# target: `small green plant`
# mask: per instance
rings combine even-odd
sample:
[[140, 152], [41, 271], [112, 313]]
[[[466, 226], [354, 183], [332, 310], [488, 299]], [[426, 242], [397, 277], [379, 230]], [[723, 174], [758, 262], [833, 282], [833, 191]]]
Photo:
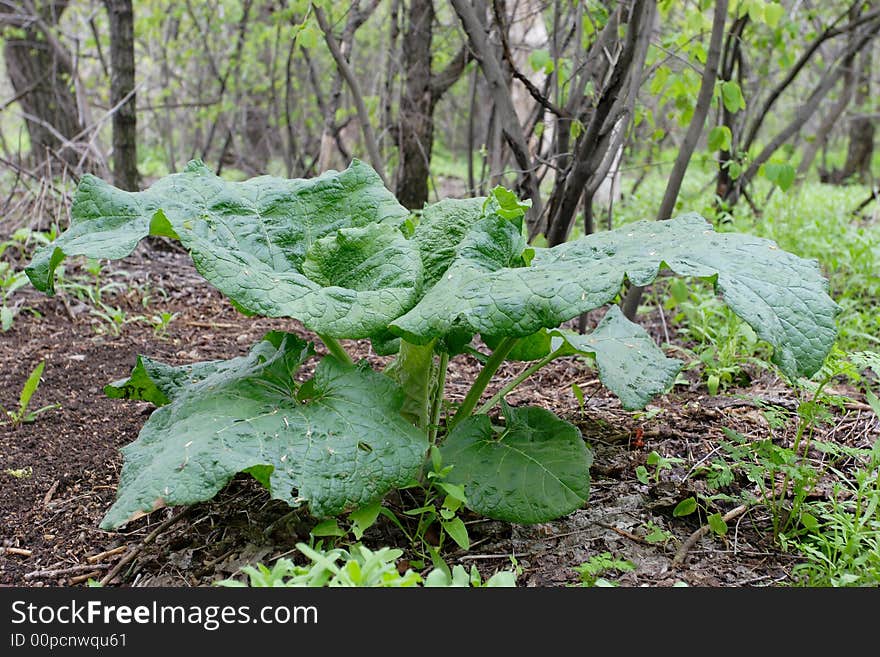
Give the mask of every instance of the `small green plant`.
[[617, 586], [617, 584], [608, 580], [603, 576], [616, 572], [621, 574], [635, 570], [635, 564], [628, 560], [615, 558], [610, 552], [604, 552], [600, 554], [594, 555], [574, 569], [581, 579], [580, 586], [587, 587], [600, 586]]
[[383, 547], [374, 551], [361, 544], [355, 544], [348, 550], [337, 548], [326, 550], [298, 542], [296, 548], [310, 560], [308, 565], [297, 565], [288, 558], [277, 559], [271, 568], [261, 563], [254, 566], [246, 566], [241, 570], [248, 578], [247, 582], [231, 579], [220, 580], [216, 585], [228, 587], [451, 587], [516, 587], [516, 571], [500, 570], [484, 581], [474, 566], [469, 573], [458, 564], [448, 573], [440, 569], [433, 569], [424, 577], [410, 568], [401, 574], [397, 566], [397, 561], [403, 554], [402, 549]]
[[[25, 258], [32, 244], [42, 245], [49, 244], [50, 238], [54, 239], [55, 235], [31, 230], [27, 228], [20, 228], [13, 232], [9, 239], [0, 242], [0, 331], [5, 332], [11, 328], [15, 318], [21, 311], [21, 304], [12, 302], [12, 295], [18, 290], [27, 285], [28, 281], [25, 271], [18, 266], [21, 260]], [[12, 256], [6, 255], [6, 260], [1, 259], [8, 253], [12, 253]]]
[[98, 333], [110, 332], [114, 335], [120, 335], [123, 327], [128, 324], [142, 321], [146, 321], [146, 317], [139, 315], [130, 315], [124, 310], [117, 306], [116, 307], [99, 300], [95, 302], [95, 307], [90, 309], [90, 314], [101, 320], [97, 328]]
[[[722, 455], [693, 468], [692, 474], [706, 477], [707, 487], [715, 492], [731, 485], [739, 474], [754, 485], [755, 495], [744, 494], [743, 499], [747, 504], [761, 504], [769, 513], [774, 539], [785, 548], [790, 540], [804, 530], [815, 528], [816, 519], [809, 509], [812, 505], [808, 501], [814, 492], [817, 484], [833, 464], [831, 460], [818, 461], [809, 457], [811, 448], [823, 453], [827, 457], [847, 451], [843, 447], [814, 440], [816, 428], [834, 419], [830, 408], [843, 405], [847, 400], [824, 392], [828, 385], [835, 377], [842, 376], [856, 382], [863, 381], [858, 366], [870, 367], [871, 358], [861, 353], [849, 357], [835, 347], [813, 381], [802, 381], [797, 389], [805, 395], [794, 413], [797, 422], [793, 443], [789, 446], [771, 437], [750, 439], [727, 427], [722, 428], [727, 439], [719, 442], [718, 447]], [[773, 431], [781, 429], [789, 422], [788, 411], [766, 405], [759, 405]]]
[[661, 527], [654, 522], [650, 520], [645, 523], [645, 533], [644, 540], [650, 543], [662, 543], [664, 545], [673, 539], [673, 534], [669, 531]]
[[161, 311], [150, 316], [149, 320], [153, 327], [155, 337], [160, 338], [164, 338], [166, 335], [170, 324], [179, 314], [175, 312]]
[[[815, 443], [816, 447], [832, 460], [828, 467], [836, 476], [833, 489], [827, 499], [808, 501], [801, 516], [803, 529], [790, 539], [790, 545], [804, 557], [805, 561], [793, 567], [794, 583], [805, 586], [880, 586], [880, 439], [876, 439], [870, 450], [854, 449], [831, 443]], [[875, 415], [880, 419], [880, 404], [874, 391], [880, 382], [880, 354], [873, 352], [855, 352], [847, 359], [840, 359], [834, 371], [842, 371], [862, 388], [867, 400]], [[833, 459], [838, 455], [862, 465], [845, 471], [837, 468]], [[856, 369], [846, 369], [847, 363]]]
[[[199, 271], [244, 314], [296, 318], [316, 335], [328, 352], [305, 381], [298, 374], [315, 355], [315, 347], [293, 333], [272, 331], [240, 358], [172, 367], [140, 356], [130, 376], [104, 388], [109, 396], [150, 401], [159, 407], [146, 422], [137, 441], [126, 447], [121, 490], [101, 525], [110, 530], [163, 505], [191, 504], [212, 498], [237, 472], [249, 473], [279, 499], [326, 519], [376, 502], [392, 490], [428, 484], [428, 450], [437, 447], [445, 472], [431, 511], [423, 513], [455, 541], [465, 545], [456, 503], [486, 517], [521, 523], [547, 522], [578, 509], [589, 499], [591, 452], [577, 427], [539, 406], [509, 406], [504, 396], [555, 358], [574, 357], [594, 359], [601, 382], [618, 396], [625, 410], [638, 410], [672, 386], [683, 363], [667, 356], [643, 328], [627, 319], [616, 304], [625, 281], [647, 286], [664, 267], [679, 275], [711, 280], [732, 310], [773, 347], [773, 362], [791, 379], [814, 374], [834, 342], [836, 307], [817, 265], [750, 235], [716, 232], [704, 218], [690, 213], [661, 222], [641, 221], [549, 248], [528, 245], [524, 217], [530, 206], [500, 186], [482, 198], [441, 200], [414, 214], [401, 207], [370, 166], [355, 160], [344, 172], [329, 171], [310, 181], [263, 176], [240, 182], [226, 182], [198, 161], [140, 193], [119, 190], [89, 174], [78, 185], [68, 230], [36, 254], [26, 270], [35, 288], [52, 294], [56, 268], [67, 255], [110, 260], [128, 255], [140, 239], [152, 235], [179, 240], [191, 254]], [[458, 406], [445, 401], [445, 379], [450, 357], [475, 349], [474, 343], [488, 345], [481, 370]], [[341, 340], [370, 339], [374, 352], [395, 357], [382, 373], [352, 360]], [[591, 333], [583, 335], [558, 328], [565, 321], [607, 305], [606, 315]], [[525, 362], [520, 372], [484, 403], [483, 394], [504, 361]]]
[[17, 479], [26, 479], [31, 477], [33, 473], [33, 469], [31, 466], [27, 466], [23, 468], [8, 468], [4, 470], [4, 473]]
[[36, 410], [29, 410], [30, 401], [39, 386], [43, 370], [45, 366], [45, 361], [41, 361], [31, 372], [20, 393], [18, 407], [9, 411], [0, 405], [0, 409], [7, 418], [5, 421], [0, 421], [0, 425], [6, 424], [10, 424], [14, 427], [18, 427], [23, 423], [29, 423], [35, 421], [36, 417], [45, 412], [59, 407], [59, 404], [53, 404], [47, 405]]
[[[657, 452], [652, 450], [646, 457], [646, 465], [654, 468], [653, 475], [653, 479], [654, 483], [659, 483], [663, 470], [671, 470], [677, 464], [683, 463], [684, 459], [677, 457], [664, 457]], [[651, 483], [652, 478], [646, 466], [640, 465], [636, 467], [635, 474], [640, 483], [647, 485]]]

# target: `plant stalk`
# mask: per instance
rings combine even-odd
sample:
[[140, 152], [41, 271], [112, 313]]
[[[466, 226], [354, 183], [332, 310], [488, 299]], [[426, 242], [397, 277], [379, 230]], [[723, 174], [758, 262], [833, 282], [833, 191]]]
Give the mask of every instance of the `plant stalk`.
[[439, 360], [439, 368], [436, 388], [431, 410], [429, 426], [429, 445], [433, 445], [436, 439], [439, 428], [439, 419], [444, 393], [449, 356], [448, 352], [441, 352]]
[[519, 339], [508, 337], [503, 339], [487, 361], [483, 368], [470, 389], [458, 410], [448, 424], [450, 429], [462, 419], [472, 414], [483, 392], [493, 376]]
[[486, 413], [496, 405], [508, 394], [525, 380], [548, 363], [558, 357], [560, 350], [556, 350], [527, 367], [505, 385], [494, 395], [476, 411], [477, 414]]
[[319, 337], [325, 345], [330, 353], [341, 362], [347, 364], [353, 364], [353, 360], [346, 350], [342, 346], [337, 339], [329, 336], [319, 334]]

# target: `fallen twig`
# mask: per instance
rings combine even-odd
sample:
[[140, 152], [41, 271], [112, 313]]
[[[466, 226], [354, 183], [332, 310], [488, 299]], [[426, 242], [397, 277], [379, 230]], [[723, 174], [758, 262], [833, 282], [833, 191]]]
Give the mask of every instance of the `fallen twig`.
[[85, 571], [90, 572], [109, 568], [111, 564], [80, 564], [69, 567], [58, 569], [37, 570], [24, 574], [23, 579], [28, 580], [40, 578], [52, 578], [75, 573], [81, 573]]
[[13, 547], [0, 547], [0, 555], [5, 554], [11, 554], [21, 556], [28, 557], [32, 555], [32, 551], [28, 549], [25, 549]]
[[71, 585], [76, 585], [87, 581], [92, 578], [96, 577], [100, 575], [100, 571], [94, 569], [94, 571], [80, 575], [70, 578], [69, 583]]
[[105, 586], [129, 563], [135, 559], [144, 547], [156, 539], [165, 530], [189, 514], [191, 507], [186, 507], [179, 513], [163, 522], [145, 537], [143, 541], [127, 552], [101, 580], [100, 585]]
[[[672, 561], [672, 566], [676, 567], [682, 564], [689, 550], [706, 534], [711, 531], [711, 527], [707, 524], [702, 526], [691, 534], [681, 545], [675, 555]], [[748, 505], [743, 504], [735, 508], [727, 513], [722, 517], [725, 523], [730, 521], [745, 513], [749, 509]]]
[[599, 525], [629, 539], [641, 544], [654, 546], [654, 544], [635, 534], [619, 528], [612, 525], [600, 522]]
[[42, 506], [47, 506], [56, 492], [61, 480], [56, 480], [50, 487], [47, 491], [42, 501]]
[[104, 551], [95, 555], [89, 556], [85, 559], [90, 563], [95, 563], [100, 562], [109, 557], [125, 552], [128, 547], [124, 545], [110, 550]]

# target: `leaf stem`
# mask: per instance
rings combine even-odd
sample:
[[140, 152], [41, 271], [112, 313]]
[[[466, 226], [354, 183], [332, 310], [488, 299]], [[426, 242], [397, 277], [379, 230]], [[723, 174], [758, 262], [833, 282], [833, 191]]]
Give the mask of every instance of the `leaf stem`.
[[343, 363], [348, 364], [353, 364], [353, 360], [346, 350], [342, 346], [337, 339], [326, 335], [318, 334], [319, 337], [333, 356]]
[[448, 352], [440, 352], [439, 368], [436, 388], [431, 411], [429, 426], [429, 445], [433, 445], [436, 439], [439, 428], [439, 419], [442, 403], [444, 396], [445, 383], [449, 358]]
[[507, 337], [502, 340], [487, 361], [466, 396], [458, 410], [448, 424], [450, 429], [460, 420], [472, 414], [483, 392], [493, 376], [520, 338]]
[[508, 394], [526, 379], [551, 361], [558, 357], [562, 349], [551, 352], [546, 356], [527, 367], [505, 385], [485, 403], [476, 410], [477, 414], [486, 413], [496, 405]]

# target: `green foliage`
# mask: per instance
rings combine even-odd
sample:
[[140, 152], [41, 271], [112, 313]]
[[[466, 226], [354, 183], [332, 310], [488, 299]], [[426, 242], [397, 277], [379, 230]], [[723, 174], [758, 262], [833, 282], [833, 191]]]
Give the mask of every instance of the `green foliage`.
[[[792, 547], [804, 557], [805, 561], [793, 567], [794, 580], [798, 585], [811, 587], [828, 586], [840, 587], [847, 586], [876, 587], [880, 585], [880, 482], [880, 439], [867, 452], [864, 466], [859, 468], [850, 476], [840, 476], [827, 500], [811, 502], [801, 517], [805, 532], [791, 541]], [[809, 516], [811, 523], [803, 522]]]
[[[189, 250], [200, 273], [245, 313], [298, 319], [321, 338], [330, 354], [319, 361], [311, 379], [298, 374], [316, 350], [292, 334], [272, 332], [241, 358], [173, 367], [140, 357], [130, 377], [107, 386], [107, 395], [149, 401], [159, 406], [145, 424], [137, 441], [126, 447], [118, 498], [101, 525], [108, 530], [161, 506], [208, 500], [239, 471], [252, 475], [277, 498], [322, 518], [369, 508], [372, 513], [352, 522], [362, 534], [378, 501], [391, 490], [419, 486], [434, 491], [420, 510], [418, 536], [433, 524], [462, 548], [470, 544], [459, 509], [516, 522], [543, 522], [576, 510], [588, 500], [591, 454], [576, 428], [541, 408], [503, 406], [501, 419], [487, 415], [511, 388], [507, 387], [477, 410], [478, 401], [501, 364], [508, 358], [536, 359], [531, 372], [558, 357], [584, 354], [596, 360], [600, 378], [629, 409], [639, 409], [670, 386], [681, 364], [666, 357], [647, 335], [612, 306], [594, 332], [584, 337], [557, 329], [562, 322], [615, 301], [625, 280], [646, 286], [663, 270], [710, 281], [731, 309], [773, 348], [772, 359], [791, 379], [815, 373], [834, 341], [836, 307], [816, 264], [781, 250], [773, 242], [743, 234], [717, 233], [703, 218], [691, 213], [663, 222], [643, 221], [550, 248], [528, 246], [522, 222], [529, 205], [499, 186], [486, 198], [439, 201], [413, 216], [399, 205], [370, 166], [356, 161], [348, 168], [303, 181], [262, 176], [241, 182], [222, 181], [198, 161], [141, 192], [124, 192], [88, 175], [78, 185], [69, 230], [36, 253], [26, 271], [35, 287], [52, 294], [55, 271], [67, 255], [109, 260], [124, 257], [148, 234], [177, 239]], [[466, 350], [477, 333], [494, 348], [461, 404], [442, 419], [445, 372], [449, 357]], [[383, 374], [351, 361], [338, 339], [367, 338], [395, 359]], [[440, 457], [431, 474], [424, 466], [429, 449]], [[339, 525], [327, 523], [320, 531], [337, 534]], [[437, 549], [425, 549], [436, 563]]]
[[[447, 480], [463, 486], [471, 509], [489, 517], [516, 522], [537, 523], [552, 520], [582, 506], [589, 497], [589, 479], [583, 476], [592, 463], [592, 454], [586, 447], [577, 428], [544, 409], [537, 407], [514, 408], [504, 403], [502, 407], [505, 420], [504, 427], [494, 427], [488, 415], [477, 415], [467, 418], [455, 426], [444, 441], [441, 451], [445, 462], [455, 464]], [[542, 496], [533, 495], [534, 490], [542, 490]]]
[[726, 126], [715, 126], [709, 133], [707, 140], [707, 146], [710, 151], [717, 151], [721, 150], [725, 151], [729, 151], [732, 145], [732, 135], [730, 129]]
[[59, 407], [59, 404], [50, 404], [35, 410], [29, 410], [31, 398], [38, 388], [45, 365], [45, 361], [41, 361], [31, 372], [24, 384], [19, 395], [18, 407], [10, 410], [0, 406], [0, 410], [6, 417], [5, 421], [0, 421], [0, 426], [7, 424], [17, 427], [24, 423], [34, 422], [37, 416], [45, 412]]
[[714, 395], [734, 385], [741, 385], [747, 382], [746, 367], [751, 364], [765, 370], [769, 365], [769, 354], [750, 325], [742, 321], [726, 306], [717, 299], [710, 286], [703, 284], [688, 285], [678, 278], [668, 283], [669, 296], [662, 306], [673, 313], [669, 316], [686, 345], [681, 349], [689, 358], [684, 370], [699, 370], [710, 394]]
[[609, 551], [594, 555], [575, 568], [575, 572], [580, 576], [581, 580], [580, 586], [586, 587], [601, 586], [613, 586], [617, 585], [602, 576], [613, 572], [622, 573], [634, 571], [637, 566], [628, 560], [615, 558]]
[[474, 566], [469, 573], [458, 564], [448, 573], [440, 569], [433, 569], [424, 577], [408, 568], [404, 573], [400, 573], [396, 563], [402, 555], [402, 550], [384, 547], [374, 551], [361, 544], [355, 544], [350, 550], [336, 549], [326, 550], [312, 547], [304, 543], [298, 543], [296, 548], [311, 561], [306, 565], [297, 565], [287, 558], [278, 559], [270, 569], [262, 563], [252, 566], [246, 566], [241, 570], [248, 578], [247, 582], [231, 579], [220, 580], [216, 585], [227, 587], [406, 587], [516, 587], [516, 572], [508, 570], [498, 571], [484, 581]]
[[880, 265], [880, 225], [856, 221], [846, 210], [854, 206], [854, 200], [867, 194], [867, 188], [841, 187], [810, 182], [794, 187], [786, 195], [774, 194], [764, 205], [761, 218], [753, 216], [747, 206], [736, 207], [732, 229], [754, 233], [776, 241], [780, 247], [817, 260], [827, 274], [832, 294], [842, 309], [838, 319], [840, 336], [838, 344], [843, 350], [854, 351], [876, 348], [880, 343]]
[[746, 108], [746, 104], [740, 87], [738, 83], [734, 81], [725, 81], [720, 83], [720, 92], [723, 103], [726, 109], [731, 113], [735, 113]]
[[311, 346], [290, 333], [271, 332], [245, 357], [175, 368], [140, 359], [131, 378], [108, 385], [107, 395], [158, 402], [167, 401], [148, 418], [137, 441], [123, 449], [126, 461], [121, 478], [119, 497], [102, 522], [103, 528], [115, 528], [142, 512], [168, 504], [189, 504], [212, 498], [237, 472], [248, 472], [277, 497], [295, 507], [307, 502], [316, 517], [335, 515], [375, 501], [389, 490], [407, 485], [418, 474], [427, 446], [426, 436], [402, 418], [403, 392], [390, 379], [365, 367], [342, 363], [329, 355], [318, 364], [313, 377], [298, 385], [295, 374], [313, 353]]
[[786, 162], [767, 162], [761, 169], [764, 176], [783, 191], [787, 191], [795, 181], [796, 171], [792, 165]]
[[27, 284], [28, 280], [25, 271], [18, 265], [22, 261], [26, 261], [29, 253], [34, 245], [46, 245], [55, 237], [54, 233], [47, 233], [26, 228], [21, 228], [14, 231], [8, 240], [0, 241], [0, 331], [5, 332], [11, 329], [15, 318], [22, 310], [21, 303], [14, 300], [13, 295]]

